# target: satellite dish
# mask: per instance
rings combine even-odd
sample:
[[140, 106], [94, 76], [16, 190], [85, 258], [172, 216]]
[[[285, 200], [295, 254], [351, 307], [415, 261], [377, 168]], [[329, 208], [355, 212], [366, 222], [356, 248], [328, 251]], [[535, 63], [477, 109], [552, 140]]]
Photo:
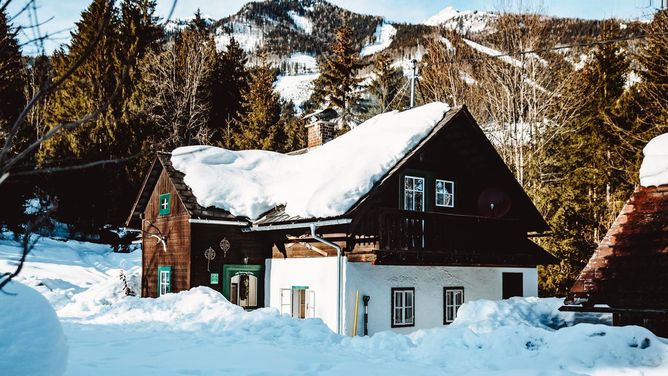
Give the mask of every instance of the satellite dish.
[[511, 210], [511, 199], [505, 191], [496, 187], [490, 187], [481, 192], [478, 198], [478, 208], [481, 215], [483, 216], [495, 218], [500, 218], [506, 215]]

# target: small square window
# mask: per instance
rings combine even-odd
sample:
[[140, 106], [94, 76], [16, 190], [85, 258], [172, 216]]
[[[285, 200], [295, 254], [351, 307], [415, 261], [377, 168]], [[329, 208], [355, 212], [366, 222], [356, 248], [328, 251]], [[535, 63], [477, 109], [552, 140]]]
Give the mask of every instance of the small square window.
[[171, 200], [171, 196], [169, 192], [164, 194], [159, 195], [159, 214], [160, 216], [169, 215], [170, 213]]
[[436, 206], [443, 207], [454, 207], [454, 182], [452, 181], [436, 179], [435, 194], [435, 202]]
[[414, 326], [415, 302], [414, 296], [415, 292], [414, 288], [391, 288], [392, 298], [392, 308], [391, 306], [392, 327], [407, 327]]

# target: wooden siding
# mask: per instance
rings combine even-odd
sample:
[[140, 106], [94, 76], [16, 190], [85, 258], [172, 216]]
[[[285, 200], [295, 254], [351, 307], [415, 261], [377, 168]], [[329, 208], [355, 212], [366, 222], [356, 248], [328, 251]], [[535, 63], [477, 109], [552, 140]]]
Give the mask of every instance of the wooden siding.
[[[223, 283], [222, 278], [224, 264], [245, 264], [244, 258], [248, 257], [247, 264], [252, 265], [261, 265], [264, 269], [265, 259], [271, 257], [272, 247], [272, 241], [263, 234], [242, 232], [240, 226], [231, 226], [196, 224], [192, 224], [192, 251], [190, 255], [191, 276], [190, 280], [191, 286], [207, 286], [218, 291], [222, 292]], [[258, 303], [260, 307], [264, 305], [264, 281], [258, 285]], [[220, 242], [224, 237], [230, 242], [230, 248], [225, 257], [220, 247]], [[210, 247], [216, 252], [216, 257], [207, 264], [207, 260], [204, 256], [204, 251]], [[219, 273], [219, 283], [215, 285], [210, 284], [211, 273]]]
[[[144, 211], [144, 219], [142, 223], [143, 236], [142, 241], [142, 280], [141, 293], [142, 297], [157, 297], [157, 270], [159, 266], [167, 265], [172, 267], [172, 273], [171, 292], [178, 292], [191, 288], [190, 277], [190, 247], [191, 231], [189, 222], [190, 218], [166, 172], [163, 170], [160, 175]], [[159, 216], [159, 195], [166, 193], [171, 193], [170, 214], [165, 216]], [[156, 227], [167, 239], [166, 253], [161, 244], [158, 244], [157, 239], [149, 236], [159, 232], [149, 224]]]

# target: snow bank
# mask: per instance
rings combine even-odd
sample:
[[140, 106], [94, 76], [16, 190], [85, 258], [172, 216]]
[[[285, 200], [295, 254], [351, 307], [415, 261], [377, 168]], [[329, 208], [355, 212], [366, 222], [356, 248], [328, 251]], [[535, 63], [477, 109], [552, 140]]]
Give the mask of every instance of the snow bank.
[[392, 24], [382, 21], [376, 28], [374, 35], [374, 41], [373, 43], [362, 48], [360, 55], [362, 57], [374, 54], [384, 50], [390, 46], [397, 31], [395, 27]]
[[66, 366], [68, 349], [66, 341], [59, 321], [50, 303], [38, 292], [18, 282], [12, 281], [0, 293], [0, 373], [7, 375], [59, 375], [64, 373]]
[[224, 209], [235, 215], [256, 219], [266, 211], [283, 204], [288, 215], [307, 217], [330, 217], [342, 215], [353, 205], [408, 152], [424, 139], [449, 109], [445, 103], [436, 102], [402, 112], [394, 111], [376, 116], [343, 135], [304, 154], [291, 156], [273, 152], [256, 150], [234, 151], [208, 146], [192, 146], [175, 149], [172, 153], [171, 161], [174, 167], [185, 174], [184, 180], [203, 207], [213, 206]]
[[640, 177], [641, 185], [645, 187], [663, 185], [668, 184], [668, 132], [652, 139], [643, 149], [644, 157], [640, 170]]

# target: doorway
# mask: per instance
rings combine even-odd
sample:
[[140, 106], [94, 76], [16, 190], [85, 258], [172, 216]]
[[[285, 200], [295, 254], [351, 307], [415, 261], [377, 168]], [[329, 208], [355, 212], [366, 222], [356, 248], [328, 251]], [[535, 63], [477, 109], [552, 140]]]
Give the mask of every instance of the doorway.
[[223, 266], [223, 276], [222, 293], [231, 303], [238, 305], [246, 309], [254, 309], [259, 307], [262, 296], [261, 292], [263, 287], [262, 265], [239, 265], [231, 264]]
[[503, 272], [502, 275], [502, 299], [507, 299], [518, 296], [519, 297], [523, 297], [523, 273], [509, 272]]

